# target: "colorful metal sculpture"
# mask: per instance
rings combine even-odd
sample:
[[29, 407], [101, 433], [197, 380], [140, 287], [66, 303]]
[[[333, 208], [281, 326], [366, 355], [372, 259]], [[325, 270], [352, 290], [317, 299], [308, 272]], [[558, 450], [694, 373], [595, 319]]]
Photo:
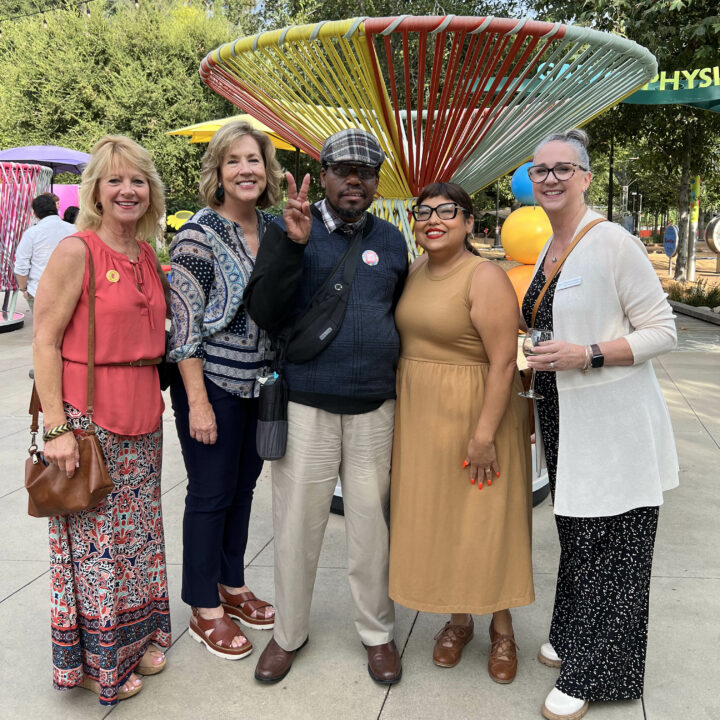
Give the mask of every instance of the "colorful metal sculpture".
[[290, 27], [239, 39], [212, 51], [200, 65], [202, 81], [269, 127], [288, 142], [318, 159], [323, 140], [333, 132], [356, 125], [376, 134], [390, 158], [382, 168], [379, 190], [381, 196], [401, 200], [398, 210], [428, 182], [440, 180], [458, 181], [468, 192], [476, 192], [519, 165], [546, 133], [583, 124], [624, 98], [656, 75], [657, 65], [651, 52], [626, 39], [581, 27], [532, 20], [449, 16], [362, 18]]
[[23, 233], [31, 223], [33, 218], [31, 203], [37, 195], [49, 190], [52, 172], [50, 168], [34, 165], [0, 162], [0, 242], [0, 290], [13, 290], [17, 288], [13, 270], [16, 249]]
[[0, 162], [0, 291], [5, 291], [0, 312], [0, 331], [21, 327], [23, 315], [15, 312], [18, 288], [14, 273], [15, 252], [23, 233], [31, 223], [33, 217], [31, 205], [32, 201], [38, 194], [49, 190], [53, 171], [48, 167], [5, 162]]

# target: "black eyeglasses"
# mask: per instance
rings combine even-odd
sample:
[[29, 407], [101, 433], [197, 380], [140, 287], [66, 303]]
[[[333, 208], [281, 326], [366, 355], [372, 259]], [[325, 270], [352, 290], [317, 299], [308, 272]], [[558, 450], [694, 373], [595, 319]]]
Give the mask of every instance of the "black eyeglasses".
[[415, 220], [422, 222], [430, 220], [434, 211], [437, 215], [440, 220], [450, 220], [456, 217], [458, 210], [462, 210], [464, 213], [468, 214], [466, 209], [455, 203], [443, 203], [435, 207], [427, 205], [416, 205], [412, 207], [411, 212]]
[[540, 183], [546, 180], [546, 179], [551, 172], [558, 181], [567, 181], [573, 176], [578, 168], [585, 172], [589, 169], [577, 163], [569, 162], [556, 164], [553, 168], [548, 168], [544, 166], [540, 165], [531, 166], [527, 171], [529, 179], [534, 183]]
[[333, 172], [337, 177], [346, 178], [353, 172], [360, 180], [369, 180], [378, 177], [379, 173], [379, 169], [365, 165], [343, 164], [331, 164], [324, 166]]

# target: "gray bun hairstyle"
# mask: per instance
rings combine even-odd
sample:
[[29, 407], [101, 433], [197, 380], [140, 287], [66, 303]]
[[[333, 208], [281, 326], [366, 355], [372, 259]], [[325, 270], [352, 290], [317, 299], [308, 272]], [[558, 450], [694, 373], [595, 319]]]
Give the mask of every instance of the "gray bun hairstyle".
[[548, 143], [553, 142], [563, 142], [573, 147], [577, 154], [579, 164], [591, 171], [589, 156], [587, 150], [589, 143], [589, 136], [583, 129], [574, 128], [561, 133], [554, 133], [547, 136], [536, 146], [534, 153], [535, 156], [541, 148]]

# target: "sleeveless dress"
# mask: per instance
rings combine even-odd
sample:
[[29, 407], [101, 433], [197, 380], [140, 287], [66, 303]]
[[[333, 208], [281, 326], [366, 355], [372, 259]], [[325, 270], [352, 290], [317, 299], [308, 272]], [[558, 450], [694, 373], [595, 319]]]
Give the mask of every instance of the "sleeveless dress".
[[441, 277], [430, 276], [426, 264], [410, 275], [394, 316], [402, 340], [397, 379], [397, 397], [392, 467], [390, 525], [390, 596], [402, 605], [428, 612], [484, 614], [531, 603], [534, 599], [531, 553], [532, 492], [528, 410], [526, 401], [517, 394], [523, 389], [517, 370], [511, 387], [509, 404], [494, 439], [501, 474], [480, 491], [470, 481], [469, 471], [462, 468], [468, 444], [479, 419], [490, 365], [481, 339], [470, 320], [469, 288], [475, 269], [483, 260], [472, 255]]

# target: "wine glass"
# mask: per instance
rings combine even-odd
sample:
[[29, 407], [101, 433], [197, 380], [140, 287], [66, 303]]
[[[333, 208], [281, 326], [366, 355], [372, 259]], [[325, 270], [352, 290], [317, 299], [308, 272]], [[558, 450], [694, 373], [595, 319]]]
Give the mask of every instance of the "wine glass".
[[[527, 357], [534, 354], [535, 347], [542, 342], [553, 340], [553, 331], [531, 328], [525, 335], [523, 339], [522, 346], [523, 354]], [[538, 400], [544, 399], [545, 397], [535, 391], [535, 369], [533, 368], [531, 374], [531, 382], [530, 389], [525, 392], [520, 392], [519, 395], [523, 397]]]

